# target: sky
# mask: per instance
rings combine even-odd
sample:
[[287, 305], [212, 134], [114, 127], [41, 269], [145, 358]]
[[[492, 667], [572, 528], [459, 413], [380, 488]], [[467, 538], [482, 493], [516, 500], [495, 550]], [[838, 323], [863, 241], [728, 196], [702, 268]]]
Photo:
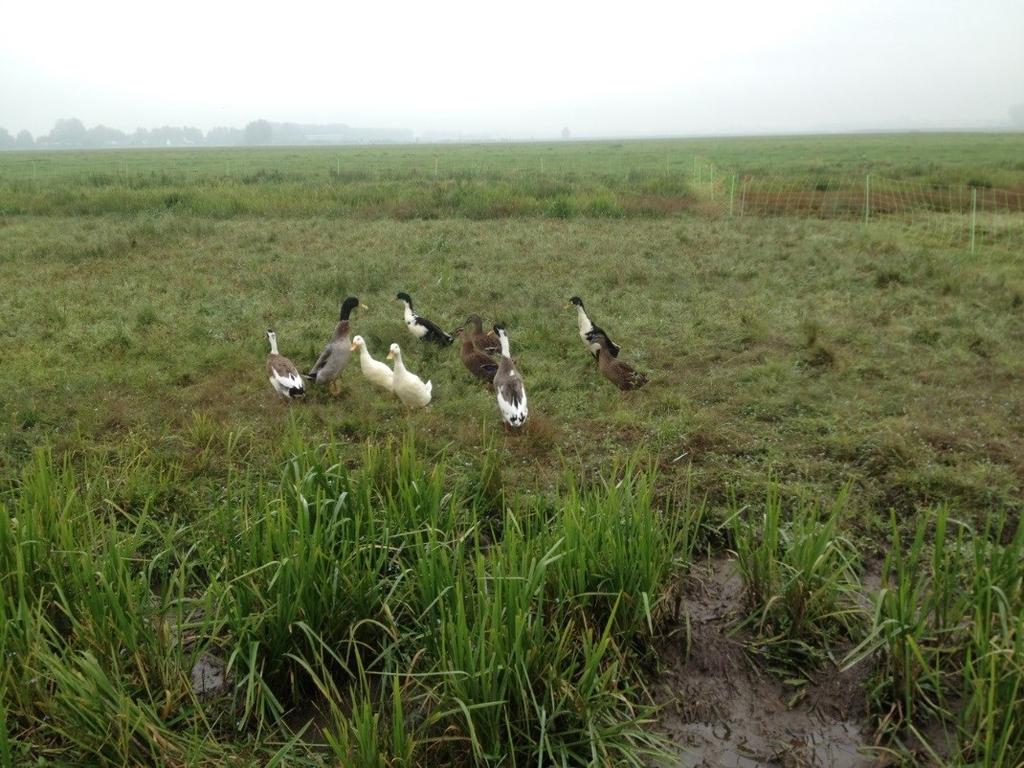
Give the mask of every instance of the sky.
[[1024, 103], [1024, 0], [705, 0], [701, 2], [498, 1], [280, 2], [54, 0], [7, 3], [0, 13], [0, 127], [46, 134], [60, 117], [127, 130], [163, 125], [242, 126], [254, 119], [477, 134], [516, 138], [548, 138], [568, 127], [574, 137], [775, 133], [886, 129], [993, 128], [1008, 125], [1011, 105]]

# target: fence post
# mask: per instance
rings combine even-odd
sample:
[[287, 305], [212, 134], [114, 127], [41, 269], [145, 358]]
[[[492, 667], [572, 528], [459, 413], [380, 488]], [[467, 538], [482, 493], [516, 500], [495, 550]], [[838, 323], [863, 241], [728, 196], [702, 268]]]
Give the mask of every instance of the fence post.
[[734, 204], [735, 194], [736, 178], [736, 174], [733, 174], [731, 178], [730, 188], [729, 207], [729, 214], [731, 218], [734, 214]]
[[974, 255], [975, 251], [975, 236], [976, 224], [977, 202], [977, 188], [972, 186], [971, 193], [971, 213], [970, 236], [970, 246], [971, 254]]
[[869, 219], [870, 205], [870, 173], [867, 173], [865, 179], [865, 200], [864, 219], [866, 225]]

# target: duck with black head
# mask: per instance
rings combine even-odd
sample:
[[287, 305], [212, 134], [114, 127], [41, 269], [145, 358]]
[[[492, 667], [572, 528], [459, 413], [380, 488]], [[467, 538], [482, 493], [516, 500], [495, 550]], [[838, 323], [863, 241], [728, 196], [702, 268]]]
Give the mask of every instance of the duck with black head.
[[613, 357], [617, 357], [621, 348], [614, 343], [603, 329], [593, 323], [586, 310], [582, 299], [578, 296], [572, 296], [569, 301], [571, 306], [576, 306], [579, 335], [595, 359], [598, 358], [600, 346], [597, 342], [587, 338], [592, 332], [603, 336], [608, 341], [608, 352]]
[[331, 394], [337, 395], [339, 390], [337, 383], [338, 376], [348, 364], [352, 347], [350, 337], [350, 318], [352, 311], [358, 307], [366, 309], [355, 296], [350, 296], [342, 303], [338, 322], [332, 335], [315, 364], [306, 375], [307, 379], [314, 381], [318, 384], [328, 386]]
[[444, 346], [452, 344], [454, 338], [447, 333], [436, 323], [415, 313], [411, 296], [405, 292], [398, 292], [395, 299], [404, 304], [404, 321], [410, 333], [415, 337], [421, 340], [435, 343]]

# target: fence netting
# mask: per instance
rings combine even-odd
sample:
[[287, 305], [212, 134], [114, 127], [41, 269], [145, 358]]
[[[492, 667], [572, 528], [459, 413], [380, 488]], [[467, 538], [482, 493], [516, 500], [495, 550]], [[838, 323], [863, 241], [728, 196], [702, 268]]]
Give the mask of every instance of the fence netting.
[[897, 221], [926, 227], [940, 239], [952, 245], [975, 249], [981, 246], [1001, 245], [1024, 249], [1024, 190], [932, 184], [910, 180], [899, 180], [869, 175], [859, 179], [817, 180], [730, 175], [705, 171], [694, 178], [694, 191], [721, 215], [737, 217], [799, 217], [860, 221], [869, 225], [874, 221]]

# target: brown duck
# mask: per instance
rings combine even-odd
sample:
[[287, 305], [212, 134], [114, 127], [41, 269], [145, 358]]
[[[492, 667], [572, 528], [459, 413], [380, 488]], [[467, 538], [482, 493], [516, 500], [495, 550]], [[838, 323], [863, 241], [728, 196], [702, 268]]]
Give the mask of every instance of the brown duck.
[[464, 366], [476, 377], [489, 383], [493, 383], [494, 378], [499, 366], [490, 356], [476, 347], [472, 332], [464, 327], [455, 331], [455, 335], [462, 338], [459, 354]]
[[612, 355], [609, 341], [606, 335], [592, 330], [586, 337], [588, 343], [598, 344], [598, 367], [601, 373], [621, 390], [627, 390], [638, 389], [648, 382], [647, 376], [626, 364], [615, 359]]
[[501, 349], [499, 340], [493, 332], [484, 333], [482, 325], [482, 320], [480, 316], [476, 314], [471, 314], [467, 318], [462, 328], [468, 328], [468, 333], [471, 338], [474, 345], [479, 349], [489, 354], [499, 354]]
[[277, 393], [288, 400], [304, 396], [304, 384], [295, 366], [290, 360], [279, 353], [275, 331], [271, 329], [266, 332], [271, 350], [266, 363], [266, 371], [271, 385]]

